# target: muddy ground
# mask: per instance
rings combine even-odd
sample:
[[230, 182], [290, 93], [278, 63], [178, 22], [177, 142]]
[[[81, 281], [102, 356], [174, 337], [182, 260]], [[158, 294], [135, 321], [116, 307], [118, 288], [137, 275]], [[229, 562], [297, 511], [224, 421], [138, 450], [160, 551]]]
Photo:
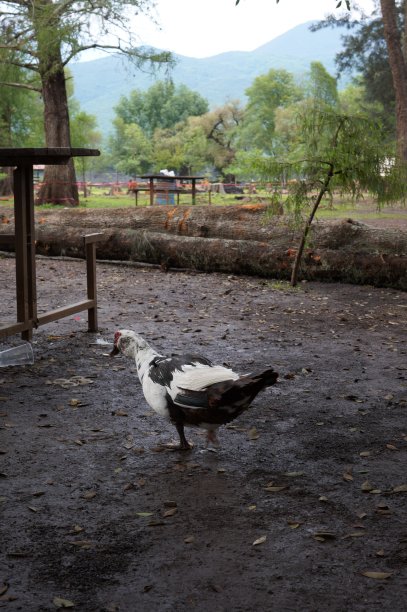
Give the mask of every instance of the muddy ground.
[[[82, 611], [168, 612], [338, 611], [405, 610], [407, 590], [407, 500], [406, 295], [393, 290], [334, 284], [303, 283], [298, 290], [262, 279], [98, 264], [100, 334], [88, 334], [85, 313], [44, 326], [34, 332], [35, 365], [0, 369], [1, 535], [0, 606], [8, 610], [46, 611], [69, 606]], [[166, 445], [177, 440], [175, 428], [155, 415], [145, 403], [133, 364], [123, 356], [111, 360], [101, 339], [111, 341], [117, 327], [136, 329], [165, 354], [196, 351], [245, 373], [272, 365], [281, 373], [278, 385], [260, 394], [249, 411], [220, 432], [221, 450], [207, 450], [200, 431], [187, 430], [194, 450], [183, 454]], [[41, 311], [83, 299], [86, 290], [84, 262], [38, 259], [38, 292]], [[3, 257], [0, 261], [0, 310], [2, 320], [14, 319], [14, 259]], [[1, 343], [3, 348], [20, 340], [15, 337]]]

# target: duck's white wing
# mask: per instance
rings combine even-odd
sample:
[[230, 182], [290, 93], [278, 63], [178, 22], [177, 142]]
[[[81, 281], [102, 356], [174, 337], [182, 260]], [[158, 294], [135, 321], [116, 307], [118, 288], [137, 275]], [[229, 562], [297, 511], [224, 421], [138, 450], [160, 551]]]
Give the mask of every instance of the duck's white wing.
[[229, 380], [235, 380], [239, 378], [239, 375], [229, 368], [218, 365], [214, 365], [208, 360], [199, 356], [189, 355], [167, 358], [157, 358], [150, 364], [149, 373], [149, 378], [155, 383], [165, 387], [173, 402], [180, 391], [185, 390], [198, 391], [207, 387], [213, 384]]
[[185, 365], [181, 371], [175, 371], [170, 387], [171, 391], [179, 389], [187, 389], [193, 391], [201, 390], [214, 384], [228, 380], [235, 380], [239, 378], [239, 375], [232, 370], [222, 366], [210, 366], [198, 363], [195, 364]]

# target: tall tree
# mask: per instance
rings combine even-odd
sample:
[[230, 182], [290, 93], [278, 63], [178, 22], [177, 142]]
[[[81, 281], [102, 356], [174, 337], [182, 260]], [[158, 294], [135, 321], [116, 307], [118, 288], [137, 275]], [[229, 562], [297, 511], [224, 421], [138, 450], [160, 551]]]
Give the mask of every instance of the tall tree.
[[[75, 100], [71, 98], [69, 105], [72, 147], [95, 148], [99, 147], [102, 141], [102, 136], [97, 130], [97, 122], [96, 117], [80, 110], [79, 103]], [[86, 174], [88, 170], [95, 163], [96, 157], [83, 157], [75, 158], [75, 169], [80, 172], [83, 194], [84, 198], [88, 196], [87, 179]]]
[[153, 163], [155, 168], [167, 168], [173, 170], [182, 175], [206, 173], [207, 169], [212, 167], [213, 163], [213, 158], [212, 154], [213, 150], [211, 142], [207, 139], [206, 134], [202, 126], [202, 120], [205, 115], [201, 117], [189, 117], [186, 121], [178, 123], [171, 128], [163, 129], [157, 129], [154, 134], [153, 141]]
[[312, 62], [310, 68], [308, 91], [308, 95], [318, 101], [319, 104], [323, 104], [330, 107], [338, 106], [339, 98], [337, 88], [337, 82], [336, 78], [329, 74], [321, 62]]
[[[41, 123], [41, 102], [38, 95], [33, 92], [25, 92], [20, 88], [8, 88], [4, 87], [1, 92], [0, 101], [0, 146], [5, 147], [31, 146], [39, 146], [42, 141], [42, 134], [38, 127]], [[0, 82], [11, 80], [23, 86], [27, 80], [27, 71], [13, 64], [14, 53], [0, 49], [0, 56], [3, 60], [0, 64]], [[0, 181], [0, 195], [10, 195], [13, 191], [13, 177], [12, 168], [3, 169], [3, 177]]]
[[[45, 143], [47, 147], [69, 147], [71, 143], [66, 85], [65, 66], [80, 53], [89, 49], [99, 49], [126, 54], [138, 66], [148, 61], [152, 64], [167, 63], [170, 59], [169, 53], [158, 53], [151, 49], [136, 46], [134, 33], [134, 21], [140, 13], [151, 15], [154, 0], [39, 0], [0, 0], [0, 25], [2, 32], [0, 48], [16, 52], [15, 64], [33, 73], [32, 83], [25, 83], [25, 89], [40, 90], [44, 106], [44, 121]], [[66, 166], [47, 166], [44, 178], [44, 187], [39, 196], [39, 202], [67, 203], [75, 205], [79, 202], [73, 160]], [[39, 77], [40, 87], [35, 83], [35, 77]], [[16, 87], [15, 82], [2, 83]]]
[[[381, 121], [385, 128], [388, 140], [396, 140], [396, 121], [395, 96], [384, 31], [383, 21], [378, 0], [376, 0], [376, 7], [371, 15], [344, 13], [339, 15], [331, 14], [324, 21], [314, 24], [311, 29], [317, 30], [323, 27], [333, 27], [337, 26], [346, 28], [348, 32], [342, 36], [342, 48], [335, 59], [339, 74], [346, 72], [357, 76], [352, 77], [358, 86], [362, 86], [360, 100], [367, 113], [373, 118]], [[402, 31], [404, 22], [404, 14], [403, 7], [397, 6], [398, 29]]]
[[208, 102], [198, 93], [183, 85], [175, 86], [172, 81], [158, 81], [145, 91], [133, 90], [128, 97], [122, 95], [115, 109], [117, 116], [123, 120], [125, 124], [135, 123], [151, 138], [157, 128], [164, 129], [170, 128], [191, 116], [199, 116], [209, 111]]
[[[332, 14], [322, 25], [346, 24], [350, 27], [360, 26], [355, 36], [345, 37], [345, 49], [338, 57], [338, 64], [340, 68], [357, 67], [361, 71], [367, 86], [366, 91], [371, 99], [381, 99], [386, 113], [392, 106], [395, 98], [395, 117], [397, 144], [397, 151], [399, 158], [407, 162], [407, 11], [407, 2], [403, 0], [380, 0], [377, 4], [381, 12], [381, 19], [374, 14], [375, 19], [367, 19], [362, 13], [362, 20], [353, 21], [350, 14], [338, 18]], [[386, 69], [386, 62], [389, 69]]]
[[245, 91], [248, 98], [241, 134], [241, 141], [244, 146], [246, 140], [250, 147], [255, 146], [269, 153], [273, 148], [273, 142], [275, 131], [275, 114], [277, 109], [291, 104], [302, 97], [299, 89], [296, 85], [292, 74], [282, 69], [271, 69], [268, 73], [256, 77], [251, 86]]
[[[326, 26], [344, 25], [352, 32], [342, 36], [342, 48], [335, 59], [339, 74], [346, 72], [359, 75], [356, 78], [359, 85], [363, 85], [364, 89], [362, 99], [369, 104], [379, 102], [383, 109], [380, 118], [388, 131], [395, 134], [395, 99], [391, 73], [390, 69], [382, 19], [380, 14], [375, 13], [367, 19], [351, 20], [349, 15], [339, 19], [331, 15], [327, 20], [316, 25], [313, 29]], [[402, 21], [402, 14], [399, 10], [400, 28]]]
[[292, 286], [297, 283], [300, 265], [310, 228], [320, 205], [325, 197], [331, 198], [334, 191], [350, 197], [359, 197], [366, 190], [377, 196], [379, 203], [400, 201], [406, 198], [405, 168], [388, 165], [389, 153], [383, 145], [383, 140], [380, 128], [372, 121], [361, 116], [348, 116], [333, 108], [318, 108], [312, 104], [303, 109], [298, 117], [301, 137], [296, 148], [292, 150], [286, 160], [262, 156], [252, 160], [253, 167], [266, 180], [277, 180], [281, 184], [282, 175], [287, 174], [295, 180], [291, 183], [288, 195], [282, 199], [282, 194], [274, 193], [275, 198], [281, 202], [286, 210], [292, 212], [300, 224], [303, 216], [301, 238], [294, 258], [291, 280]]
[[150, 169], [152, 150], [151, 142], [138, 124], [134, 123], [125, 123], [121, 117], [117, 117], [113, 122], [114, 128], [114, 133], [109, 137], [108, 144], [109, 155], [116, 170], [124, 173], [133, 176], [146, 172]]
[[206, 154], [209, 162], [217, 174], [228, 180], [234, 180], [234, 176], [229, 176], [226, 169], [235, 159], [238, 143], [237, 138], [243, 117], [244, 112], [239, 103], [240, 102], [232, 101], [201, 116], [190, 119], [190, 126], [192, 130], [196, 130], [195, 135], [199, 134], [199, 130], [203, 130], [208, 146]]
[[[396, 117], [397, 149], [398, 155], [402, 160], [407, 161], [407, 18], [407, 2], [404, 0], [399, 1], [395, 0], [380, 0], [380, 4], [385, 38], [396, 102]], [[349, 12], [353, 7], [358, 8], [356, 3], [349, 0], [339, 0], [335, 7], [340, 8], [343, 4]], [[404, 18], [402, 27], [400, 27], [397, 16], [400, 6], [402, 9]], [[235, 0], [236, 5], [240, 4], [240, 0]], [[345, 18], [349, 21], [349, 15]]]
[[400, 158], [407, 162], [407, 60], [406, 55], [407, 43], [406, 39], [407, 15], [407, 3], [403, 0], [404, 8], [404, 29], [400, 31], [397, 20], [397, 6], [395, 0], [380, 0], [385, 37], [396, 100], [396, 116], [397, 148]]

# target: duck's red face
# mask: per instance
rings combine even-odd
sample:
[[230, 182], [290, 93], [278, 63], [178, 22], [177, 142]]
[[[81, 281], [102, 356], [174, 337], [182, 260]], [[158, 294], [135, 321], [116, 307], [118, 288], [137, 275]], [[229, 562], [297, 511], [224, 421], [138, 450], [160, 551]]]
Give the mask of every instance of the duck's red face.
[[112, 350], [110, 353], [111, 358], [119, 353], [120, 353], [119, 342], [121, 335], [120, 331], [116, 331], [114, 337], [114, 345]]

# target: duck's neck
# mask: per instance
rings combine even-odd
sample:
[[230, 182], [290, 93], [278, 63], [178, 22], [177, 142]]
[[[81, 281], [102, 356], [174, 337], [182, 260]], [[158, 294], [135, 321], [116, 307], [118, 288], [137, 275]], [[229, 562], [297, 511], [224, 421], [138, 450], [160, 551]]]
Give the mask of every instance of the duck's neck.
[[148, 371], [149, 365], [155, 357], [160, 356], [158, 352], [150, 346], [146, 344], [146, 346], [142, 348], [135, 352], [135, 359], [138, 374], [141, 384], [145, 375]]

